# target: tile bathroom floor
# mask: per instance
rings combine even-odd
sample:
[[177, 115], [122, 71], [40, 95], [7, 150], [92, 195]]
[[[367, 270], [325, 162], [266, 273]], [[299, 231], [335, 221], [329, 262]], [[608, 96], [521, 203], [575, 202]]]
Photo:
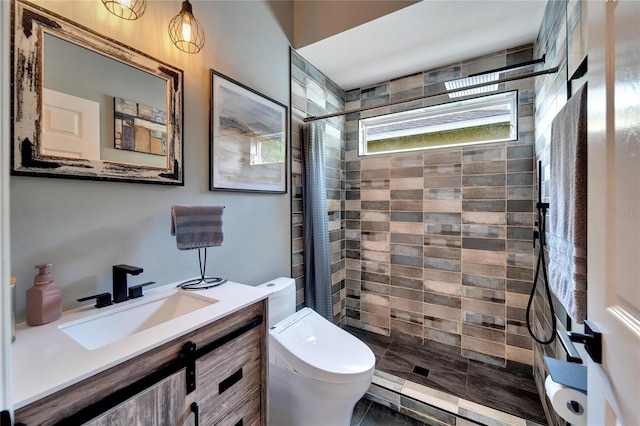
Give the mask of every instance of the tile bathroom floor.
[[363, 398], [355, 406], [352, 417], [350, 426], [426, 426], [424, 422], [417, 420], [393, 410], [392, 409]]
[[439, 351], [420, 345], [414, 345], [388, 337], [345, 326], [345, 330], [353, 334], [369, 346], [376, 356], [376, 370], [381, 371], [436, 390], [537, 423], [546, 424], [546, 420], [533, 377], [530, 373], [517, 373], [450, 353]]

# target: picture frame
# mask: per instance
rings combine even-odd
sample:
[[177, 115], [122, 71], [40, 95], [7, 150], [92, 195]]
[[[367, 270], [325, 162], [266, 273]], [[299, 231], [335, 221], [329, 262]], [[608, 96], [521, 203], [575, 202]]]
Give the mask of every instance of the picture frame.
[[[12, 2], [11, 69], [12, 80], [11, 107], [11, 175], [54, 178], [184, 186], [183, 129], [184, 71], [170, 64], [159, 60], [32, 3], [20, 0]], [[116, 131], [114, 97], [133, 99], [139, 104], [155, 107], [164, 111], [166, 131], [164, 155], [154, 155], [134, 150], [119, 149], [115, 147]]]
[[166, 112], [162, 109], [114, 96], [114, 148], [119, 150], [137, 152], [152, 155], [167, 156], [167, 127]]
[[254, 192], [283, 194], [287, 192], [288, 124], [288, 107], [230, 78], [211, 69], [210, 120], [210, 190]]

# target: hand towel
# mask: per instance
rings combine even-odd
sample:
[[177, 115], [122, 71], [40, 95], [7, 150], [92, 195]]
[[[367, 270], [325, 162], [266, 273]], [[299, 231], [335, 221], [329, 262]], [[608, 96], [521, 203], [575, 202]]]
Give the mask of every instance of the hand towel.
[[171, 207], [171, 235], [175, 235], [178, 250], [184, 250], [220, 246], [223, 242], [222, 220], [223, 206], [189, 206], [175, 205]]
[[587, 286], [587, 135], [586, 99], [587, 94], [585, 84], [579, 92], [573, 95], [552, 121], [551, 134], [549, 230], [549, 277], [551, 289], [574, 321], [581, 324], [586, 316]]

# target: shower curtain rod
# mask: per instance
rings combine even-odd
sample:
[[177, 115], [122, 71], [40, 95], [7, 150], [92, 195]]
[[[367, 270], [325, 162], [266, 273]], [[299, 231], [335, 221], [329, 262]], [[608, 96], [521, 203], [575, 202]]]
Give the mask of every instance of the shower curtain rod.
[[317, 116], [304, 117], [303, 122], [307, 122], [330, 118], [368, 110], [406, 103], [451, 93], [459, 92], [463, 90], [473, 89], [483, 87], [488, 85], [497, 84], [527, 78], [548, 74], [552, 74], [558, 72], [559, 68], [558, 66], [548, 69], [521, 74], [514, 76], [506, 77], [486, 83], [482, 83], [466, 86], [452, 90], [444, 90], [428, 94], [397, 101], [393, 101], [381, 104], [358, 108], [346, 111], [333, 113]]

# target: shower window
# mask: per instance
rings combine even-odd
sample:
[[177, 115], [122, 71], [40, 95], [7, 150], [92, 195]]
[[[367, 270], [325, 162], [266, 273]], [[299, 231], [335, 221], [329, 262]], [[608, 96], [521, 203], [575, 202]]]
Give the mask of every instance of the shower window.
[[517, 140], [517, 91], [503, 93], [468, 99], [407, 111], [383, 115], [359, 120], [359, 155], [370, 155], [484, 143]]

